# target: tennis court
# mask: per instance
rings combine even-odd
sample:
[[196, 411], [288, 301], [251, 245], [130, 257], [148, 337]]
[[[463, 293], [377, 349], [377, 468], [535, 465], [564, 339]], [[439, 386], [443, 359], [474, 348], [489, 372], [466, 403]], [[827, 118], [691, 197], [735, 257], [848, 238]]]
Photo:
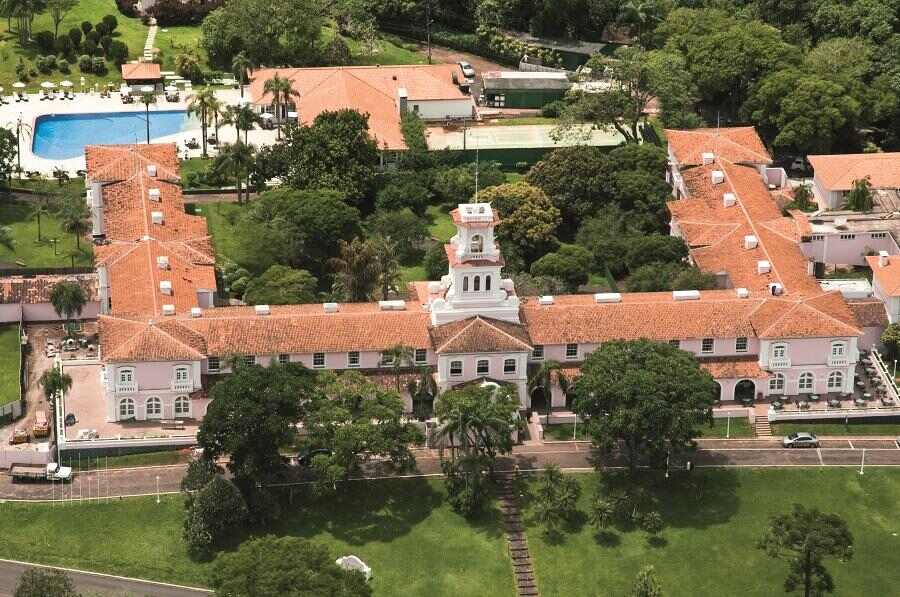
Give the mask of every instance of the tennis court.
[[426, 132], [429, 150], [474, 150], [544, 148], [548, 149], [576, 145], [587, 145], [605, 147], [613, 147], [624, 143], [624, 138], [613, 129], [603, 130], [594, 129], [589, 125], [575, 127], [561, 135], [554, 135], [557, 125], [537, 125], [503, 126], [481, 126], [453, 129], [446, 129], [442, 127], [429, 127]]

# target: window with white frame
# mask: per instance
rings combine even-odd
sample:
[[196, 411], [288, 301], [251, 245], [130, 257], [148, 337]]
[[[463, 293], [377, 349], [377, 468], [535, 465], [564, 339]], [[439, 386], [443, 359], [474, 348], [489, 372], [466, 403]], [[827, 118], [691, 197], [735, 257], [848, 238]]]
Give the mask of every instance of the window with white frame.
[[824, 239], [824, 235], [820, 234], [815, 234], [810, 236], [810, 240], [813, 241], [823, 241]]
[[490, 291], [491, 289], [491, 276], [486, 274], [485, 279], [484, 290], [486, 291]]
[[321, 352], [313, 353], [313, 368], [325, 368], [325, 353]]
[[175, 398], [174, 409], [174, 413], [176, 417], [181, 416], [190, 416], [190, 399], [186, 396], [179, 396]]
[[188, 367], [179, 366], [175, 368], [175, 382], [187, 382], [189, 377], [189, 371]]
[[278, 363], [281, 364], [288, 364], [290, 361], [290, 355], [288, 354], [279, 354], [278, 357]]
[[155, 396], [147, 399], [145, 406], [146, 414], [147, 418], [157, 418], [161, 417], [162, 413], [162, 403], [160, 398]]
[[814, 377], [813, 373], [809, 372], [805, 372], [800, 375], [798, 382], [798, 392], [812, 392], [814, 388]]
[[533, 345], [532, 358], [534, 360], [544, 360], [544, 345]]
[[256, 363], [256, 357], [253, 355], [247, 355], [242, 358], [245, 365], [255, 365]]
[[123, 384], [128, 384], [134, 382], [134, 369], [130, 368], [124, 368], [118, 370], [118, 383]]
[[844, 234], [840, 234], [839, 236], [840, 240], [854, 240], [856, 236], [855, 234], [850, 233], [846, 233]]
[[208, 370], [210, 373], [219, 372], [221, 367], [221, 363], [219, 357], [209, 357], [207, 361], [208, 366]]
[[772, 346], [772, 357], [776, 359], [781, 359], [786, 358], [787, 350], [787, 344], [776, 344]]
[[705, 354], [712, 353], [714, 349], [714, 338], [703, 338], [701, 344], [701, 353]]
[[845, 343], [841, 342], [833, 342], [831, 345], [831, 357], [843, 357], [845, 354], [846, 347]]
[[489, 363], [488, 359], [481, 359], [477, 361], [476, 368], [476, 375], [488, 375], [490, 370]]
[[356, 368], [360, 367], [360, 353], [357, 351], [351, 351], [347, 353], [347, 368]]
[[463, 375], [463, 364], [461, 360], [455, 360], [450, 362], [449, 367], [450, 377], [458, 377]]
[[512, 374], [516, 373], [517, 366], [516, 365], [516, 359], [511, 358], [504, 360], [504, 374]]
[[843, 387], [843, 381], [844, 377], [842, 372], [838, 371], [834, 371], [829, 374], [827, 381], [827, 387], [829, 391], [840, 391]]
[[135, 404], [133, 398], [124, 398], [119, 401], [119, 418], [129, 418], [135, 416]]
[[476, 275], [474, 278], [473, 287], [473, 292], [477, 292], [481, 290], [480, 285], [481, 277]]
[[427, 361], [427, 349], [421, 348], [416, 348], [414, 358], [416, 364], [425, 364]]
[[565, 355], [567, 360], [574, 360], [578, 358], [578, 346], [577, 342], [572, 344], [566, 344], [566, 351]]
[[468, 276], [464, 276], [463, 279], [463, 290], [464, 292], [468, 291], [469, 287], [469, 280]]
[[380, 358], [379, 366], [390, 366], [394, 365], [396, 357], [394, 353], [388, 352], [382, 352]]
[[876, 240], [885, 239], [888, 233], [884, 232], [874, 232], [870, 234], [870, 238]]
[[748, 348], [748, 337], [738, 337], [735, 341], [735, 352], [747, 352]]
[[780, 373], [776, 373], [769, 379], [769, 390], [773, 392], [777, 392], [784, 391], [785, 385], [785, 376]]

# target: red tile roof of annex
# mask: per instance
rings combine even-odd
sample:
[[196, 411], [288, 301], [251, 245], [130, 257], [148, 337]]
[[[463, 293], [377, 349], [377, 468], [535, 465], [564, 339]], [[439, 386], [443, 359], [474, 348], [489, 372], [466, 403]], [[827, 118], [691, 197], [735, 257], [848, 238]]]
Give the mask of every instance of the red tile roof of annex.
[[665, 132], [669, 149], [681, 168], [703, 164], [703, 153], [712, 153], [716, 159], [724, 159], [734, 163], [762, 165], [770, 164], [773, 160], [754, 127], [729, 127], [727, 128], [702, 128], [686, 130], [668, 129]]

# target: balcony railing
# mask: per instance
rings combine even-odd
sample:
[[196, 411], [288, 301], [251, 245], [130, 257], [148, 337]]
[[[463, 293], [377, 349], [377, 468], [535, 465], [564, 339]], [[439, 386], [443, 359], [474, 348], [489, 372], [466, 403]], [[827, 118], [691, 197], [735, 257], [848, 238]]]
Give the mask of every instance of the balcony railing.
[[777, 358], [772, 357], [769, 361], [769, 367], [772, 369], [782, 369], [791, 367], [791, 362], [790, 358], [785, 357]]
[[137, 382], [117, 382], [116, 385], [116, 393], [132, 393], [137, 391]]
[[831, 356], [828, 360], [828, 367], [844, 367], [849, 366], [850, 362], [849, 358], [845, 356]]
[[192, 380], [186, 380], [184, 381], [173, 381], [171, 385], [172, 392], [173, 391], [191, 392], [194, 389]]

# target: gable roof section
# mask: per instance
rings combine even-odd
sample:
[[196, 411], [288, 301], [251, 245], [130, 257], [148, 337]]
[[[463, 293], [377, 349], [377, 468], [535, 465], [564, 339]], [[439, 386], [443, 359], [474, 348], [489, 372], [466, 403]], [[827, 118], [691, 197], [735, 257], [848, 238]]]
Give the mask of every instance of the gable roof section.
[[158, 361], [194, 360], [202, 358], [201, 351], [163, 329], [151, 320], [141, 321], [101, 315], [98, 320], [104, 360], [110, 362]]
[[494, 319], [477, 316], [430, 328], [430, 334], [436, 353], [464, 353], [487, 352], [528, 351], [532, 350], [530, 338], [524, 326]]
[[825, 188], [834, 191], [851, 191], [854, 181], [863, 179], [868, 176], [873, 187], [877, 189], [900, 189], [900, 152], [885, 152], [883, 153], [845, 154], [831, 155], [809, 155], [808, 159], [814, 170], [815, 178], [823, 184]]
[[754, 127], [730, 127], [726, 128], [704, 128], [685, 130], [665, 129], [669, 149], [680, 167], [701, 165], [703, 162], [702, 153], [713, 153], [716, 159], [722, 158], [737, 164], [771, 165], [772, 159]]

